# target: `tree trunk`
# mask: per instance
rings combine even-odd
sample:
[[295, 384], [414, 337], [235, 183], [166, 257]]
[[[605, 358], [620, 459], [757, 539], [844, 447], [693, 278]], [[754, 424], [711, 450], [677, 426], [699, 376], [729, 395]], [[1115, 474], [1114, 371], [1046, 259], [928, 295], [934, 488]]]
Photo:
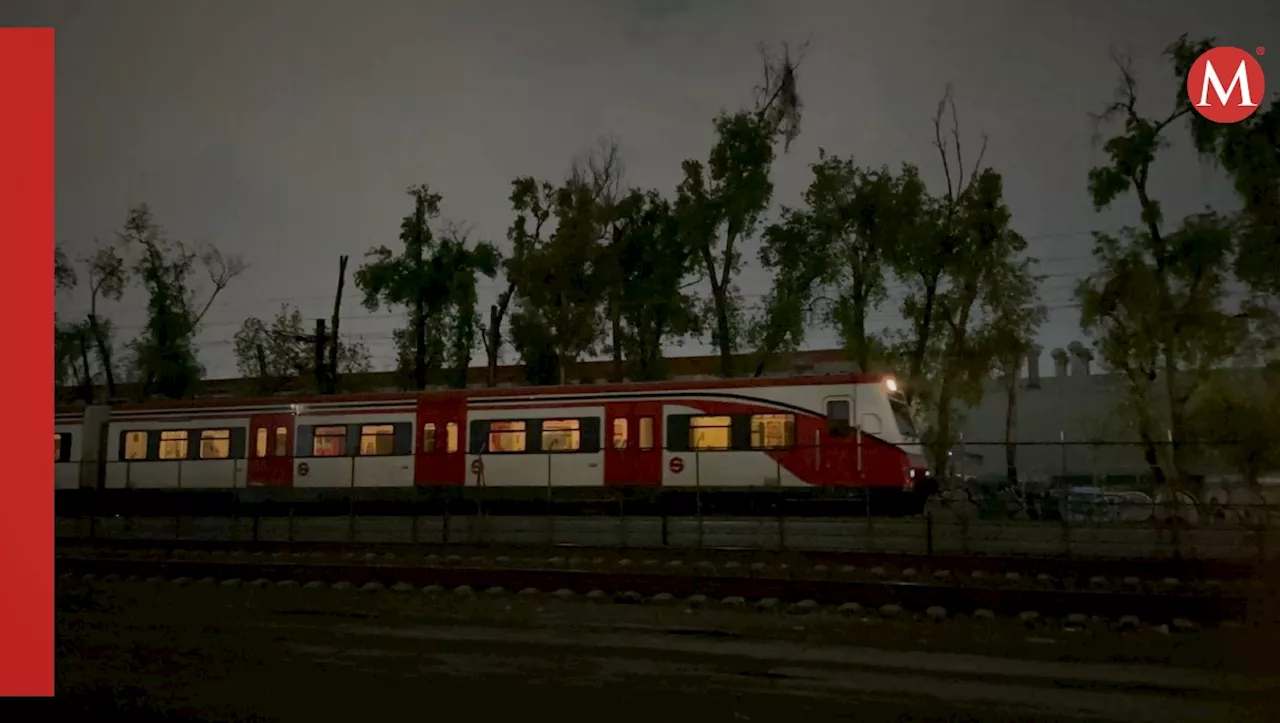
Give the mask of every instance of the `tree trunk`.
[[95, 400], [95, 394], [89, 358], [88, 347], [82, 330], [78, 336], [82, 364], [83, 368], [82, 387], [82, 392], [84, 400], [87, 404], [93, 404]]
[[612, 381], [619, 383], [623, 381], [625, 376], [622, 343], [622, 325], [619, 302], [615, 291], [610, 302], [610, 313], [612, 344], [612, 359], [613, 363], [612, 376]]
[[108, 401], [114, 400], [117, 395], [116, 384], [113, 369], [112, 354], [94, 312], [89, 315], [90, 330], [94, 340], [104, 372], [108, 396]]
[[1006, 371], [1006, 388], [1007, 398], [1005, 428], [1005, 450], [1007, 477], [1009, 484], [1016, 487], [1018, 483], [1016, 434], [1018, 385], [1017, 365], [1011, 365]]
[[853, 340], [855, 361], [858, 365], [860, 373], [868, 373], [870, 366], [870, 350], [866, 333], [867, 296], [864, 285], [860, 283], [855, 283], [853, 296], [852, 325], [851, 335]]
[[725, 378], [730, 378], [734, 376], [734, 367], [732, 353], [731, 329], [728, 306], [728, 295], [727, 290], [717, 284], [712, 286], [714, 309], [716, 317], [721, 375]]

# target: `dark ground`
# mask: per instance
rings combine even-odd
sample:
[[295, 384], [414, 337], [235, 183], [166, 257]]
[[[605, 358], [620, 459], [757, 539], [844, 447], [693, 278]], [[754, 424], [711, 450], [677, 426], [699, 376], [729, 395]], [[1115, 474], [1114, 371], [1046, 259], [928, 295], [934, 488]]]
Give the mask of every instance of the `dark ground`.
[[58, 594], [59, 699], [55, 705], [66, 720], [122, 721], [201, 720], [322, 721], [388, 717], [489, 719], [498, 715], [552, 719], [658, 723], [737, 721], [1148, 721], [1152, 722], [1276, 720], [1277, 636], [1256, 627], [1171, 635], [1145, 630], [1121, 634], [1099, 625], [1072, 632], [1049, 620], [1033, 630], [1013, 621], [846, 618], [827, 612], [807, 615], [592, 604], [540, 598], [405, 594], [277, 588], [256, 589], [141, 583], [62, 583]]

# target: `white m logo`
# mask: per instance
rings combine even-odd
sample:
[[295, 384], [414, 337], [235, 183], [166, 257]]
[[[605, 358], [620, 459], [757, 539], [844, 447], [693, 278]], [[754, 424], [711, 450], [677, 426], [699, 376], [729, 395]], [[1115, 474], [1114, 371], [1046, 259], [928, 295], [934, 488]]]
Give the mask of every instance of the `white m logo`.
[[1234, 90], [1239, 85], [1241, 93], [1241, 101], [1238, 107], [1257, 107], [1258, 104], [1252, 101], [1245, 62], [1242, 60], [1228, 88], [1224, 89], [1220, 79], [1216, 72], [1212, 62], [1206, 62], [1204, 79], [1202, 83], [1202, 92], [1200, 100], [1196, 105], [1200, 107], [1206, 107], [1210, 105], [1206, 97], [1211, 83], [1222, 106], [1226, 106]]

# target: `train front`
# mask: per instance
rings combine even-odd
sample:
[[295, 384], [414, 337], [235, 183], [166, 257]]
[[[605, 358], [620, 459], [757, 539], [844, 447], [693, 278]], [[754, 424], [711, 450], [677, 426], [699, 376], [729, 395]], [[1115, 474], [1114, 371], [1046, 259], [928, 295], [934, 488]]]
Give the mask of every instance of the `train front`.
[[931, 485], [926, 481], [930, 478], [927, 461], [917, 428], [913, 420], [902, 386], [892, 377], [888, 377], [883, 382], [897, 432], [896, 438], [892, 440], [908, 457], [909, 469], [905, 489], [925, 491]]

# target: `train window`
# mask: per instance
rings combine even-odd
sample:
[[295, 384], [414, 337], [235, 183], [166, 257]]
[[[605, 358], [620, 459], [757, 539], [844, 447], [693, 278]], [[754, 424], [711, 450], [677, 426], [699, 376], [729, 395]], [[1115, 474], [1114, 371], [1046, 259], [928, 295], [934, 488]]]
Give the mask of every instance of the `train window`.
[[751, 416], [751, 448], [756, 449], [771, 449], [793, 447], [795, 434], [795, 419], [793, 414], [759, 414]]
[[423, 442], [422, 449], [424, 453], [434, 453], [436, 445], [436, 425], [431, 422], [424, 423], [423, 436]]
[[62, 435], [55, 433], [54, 436], [54, 461], [56, 462], [61, 461], [62, 451]]
[[570, 452], [579, 451], [581, 444], [581, 438], [580, 421], [576, 419], [566, 420], [543, 420], [541, 427], [541, 449], [545, 452]]
[[346, 426], [322, 426], [314, 428], [312, 455], [318, 457], [336, 457], [345, 455], [346, 439]]
[[179, 460], [187, 458], [188, 450], [188, 432], [181, 430], [170, 430], [160, 432], [159, 459], [164, 460]]
[[365, 456], [385, 456], [394, 454], [394, 425], [365, 425], [361, 428], [360, 445], [360, 455]]
[[640, 449], [645, 451], [652, 450], [654, 446], [654, 432], [653, 434], [654, 423], [652, 417], [643, 417], [639, 419], [639, 445]]
[[848, 428], [851, 420], [850, 405], [849, 400], [829, 400], [826, 404], [826, 413], [829, 429], [832, 434], [841, 433]]
[[219, 430], [205, 430], [201, 431], [200, 459], [226, 459], [230, 457], [230, 439], [231, 435], [229, 429], [221, 429]]
[[861, 427], [862, 431], [868, 434], [877, 435], [881, 434], [882, 430], [881, 418], [877, 415], [872, 413], [863, 413], [861, 421]]
[[132, 431], [125, 434], [124, 447], [124, 459], [129, 460], [143, 460], [147, 459], [147, 439], [148, 433], [144, 431]]
[[258, 458], [263, 458], [267, 456], [268, 450], [268, 431], [264, 426], [257, 429], [255, 437], [255, 452], [254, 456]]
[[697, 451], [726, 450], [731, 449], [731, 432], [732, 422], [730, 416], [695, 416], [690, 418], [690, 449]]
[[459, 425], [455, 422], [448, 422], [446, 425], [446, 452], [451, 454], [458, 452], [460, 443], [459, 430]]
[[284, 457], [289, 456], [289, 446], [288, 441], [289, 437], [288, 428], [281, 426], [275, 428], [275, 448], [274, 452], [276, 457]]
[[491, 453], [506, 453], [523, 452], [526, 448], [526, 424], [522, 421], [496, 421], [489, 423], [487, 446], [487, 451]]
[[628, 445], [628, 420], [625, 418], [615, 418], [613, 423], [612, 442], [614, 450], [625, 450]]

